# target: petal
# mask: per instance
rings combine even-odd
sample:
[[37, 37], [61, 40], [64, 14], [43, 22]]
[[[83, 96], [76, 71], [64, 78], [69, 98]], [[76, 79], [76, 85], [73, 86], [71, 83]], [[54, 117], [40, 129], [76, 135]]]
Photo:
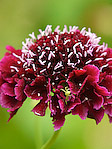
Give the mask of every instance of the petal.
[[16, 66], [14, 67], [18, 66], [17, 61], [17, 59], [11, 55], [7, 56], [5, 56], [1, 59], [0, 64], [0, 71], [3, 72], [11, 73], [11, 69], [10, 66]]
[[45, 114], [46, 109], [48, 105], [46, 105], [48, 104], [42, 101], [39, 102], [41, 103], [39, 103], [33, 108], [32, 112], [34, 112], [34, 114], [40, 116], [44, 116]]
[[99, 75], [100, 73], [98, 67], [97, 67], [93, 65], [87, 65], [82, 68], [86, 70], [86, 74], [90, 76], [89, 77], [88, 80], [94, 82], [92, 81], [98, 82], [99, 80]]
[[81, 102], [79, 98], [77, 98], [73, 101], [75, 102], [69, 102], [67, 106], [68, 108], [67, 107], [68, 110], [66, 111], [70, 112], [73, 108], [74, 110], [74, 106], [75, 107], [80, 104], [81, 104]]
[[95, 82], [94, 86], [97, 93], [103, 96], [109, 96], [110, 94], [106, 88], [102, 86], [100, 86], [96, 83]]
[[110, 104], [105, 106], [104, 105], [105, 111], [105, 113], [109, 115], [111, 118], [112, 116], [112, 105]]
[[26, 84], [24, 91], [26, 95], [32, 99], [34, 99], [38, 100], [43, 98], [44, 97], [40, 96], [40, 92], [36, 89], [39, 89], [35, 87], [37, 86], [32, 86], [34, 87], [27, 85]]
[[102, 96], [97, 94], [94, 90], [94, 94], [92, 96], [92, 101], [91, 101], [93, 105], [93, 108], [97, 110], [101, 108], [103, 104], [104, 101]]
[[61, 99], [59, 100], [58, 101], [61, 111], [61, 113], [65, 112], [65, 104], [64, 100]]
[[12, 53], [14, 53], [18, 55], [21, 55], [22, 51], [21, 53], [21, 50], [15, 50], [15, 48], [9, 45], [8, 46], [7, 44], [6, 49]]
[[10, 114], [10, 118], [9, 116], [8, 122], [11, 120], [13, 116], [17, 113], [18, 109], [15, 109], [17, 110], [12, 111], [8, 114]]
[[2, 84], [1, 88], [2, 92], [6, 95], [13, 96], [15, 96], [14, 89], [14, 85], [13, 84], [5, 83], [3, 84]]
[[96, 124], [98, 124], [102, 119], [104, 115], [104, 110], [105, 109], [101, 108], [98, 110], [96, 110], [91, 108], [90, 110], [89, 108], [88, 116], [86, 117], [91, 118], [96, 120]]
[[39, 85], [37, 86], [42, 86], [47, 83], [46, 82], [46, 81], [44, 76], [39, 76], [33, 81], [32, 82], [30, 85], [32, 86]]
[[27, 98], [27, 97], [24, 92], [25, 84], [25, 83], [24, 79], [20, 79], [16, 85], [14, 91], [15, 89], [16, 99], [20, 101], [21, 101]]
[[1, 92], [0, 99], [0, 103], [2, 107], [6, 108], [10, 108], [11, 110], [15, 110], [22, 106], [22, 104], [23, 102], [17, 100], [13, 97], [6, 95], [2, 93]]
[[79, 115], [80, 116], [82, 120], [86, 119], [86, 118], [88, 114], [88, 109], [85, 105], [81, 104], [79, 105], [77, 105], [72, 111], [72, 115]]
[[107, 75], [103, 81], [101, 82], [101, 86], [102, 85], [108, 89], [108, 91], [112, 93], [112, 76], [111, 75]]
[[112, 118], [109, 114], [108, 116], [109, 118], [109, 122], [112, 123]]
[[56, 115], [53, 117], [54, 131], [56, 131], [60, 129], [64, 124], [65, 120], [65, 116], [62, 114], [58, 115], [60, 116]]

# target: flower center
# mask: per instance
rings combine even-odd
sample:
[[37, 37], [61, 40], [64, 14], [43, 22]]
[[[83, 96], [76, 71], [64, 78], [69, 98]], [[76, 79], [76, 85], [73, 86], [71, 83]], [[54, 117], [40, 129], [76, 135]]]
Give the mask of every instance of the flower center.
[[66, 99], [65, 98], [66, 101], [70, 98], [68, 97], [72, 95], [70, 95], [71, 93], [71, 92], [69, 88], [68, 87], [69, 86], [66, 86], [64, 91], [64, 89], [59, 89], [65, 93]]

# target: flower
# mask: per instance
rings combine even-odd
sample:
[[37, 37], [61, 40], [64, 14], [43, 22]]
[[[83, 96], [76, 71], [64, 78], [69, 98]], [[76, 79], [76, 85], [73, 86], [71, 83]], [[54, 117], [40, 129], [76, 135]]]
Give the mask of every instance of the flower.
[[32, 111], [36, 115], [40, 116], [44, 116], [47, 108], [49, 107], [53, 121], [55, 131], [61, 128], [65, 121], [65, 116], [69, 114], [75, 115], [79, 115], [83, 119], [90, 118], [95, 119], [97, 124], [101, 121], [105, 112], [112, 123], [112, 49], [108, 48], [104, 42], [101, 46], [99, 43], [101, 38], [96, 36], [96, 34], [92, 33], [89, 28], [87, 32], [84, 27], [81, 31], [75, 26], [72, 27], [70, 26], [68, 31], [66, 24], [64, 27], [63, 31], [59, 31], [59, 25], [52, 33], [52, 26], [48, 25], [44, 31], [40, 30], [40, 34], [35, 38], [34, 32], [28, 35], [32, 38], [26, 38], [26, 43], [22, 42], [23, 46], [21, 50], [16, 50], [10, 46], [5, 47], [8, 51], [5, 55], [0, 62], [0, 103], [2, 107], [7, 108], [10, 113], [9, 121], [13, 117], [26, 99], [28, 97], [34, 100], [39, 100], [38, 104], [34, 107]]

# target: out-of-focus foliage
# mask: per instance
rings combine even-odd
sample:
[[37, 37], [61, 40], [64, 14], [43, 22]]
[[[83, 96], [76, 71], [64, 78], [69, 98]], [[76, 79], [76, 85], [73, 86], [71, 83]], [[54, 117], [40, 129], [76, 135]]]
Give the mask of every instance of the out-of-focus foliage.
[[[0, 3], [0, 59], [2, 58], [5, 52], [5, 45], [12, 45], [17, 49], [22, 47], [22, 43], [28, 35], [30, 33], [33, 31], [37, 34], [40, 27], [44, 30], [47, 24], [52, 24], [53, 30], [58, 24], [62, 29], [65, 23], [69, 27], [69, 25], [74, 25], [79, 26], [80, 29], [85, 26], [86, 28], [90, 27], [97, 35], [102, 37], [101, 43], [105, 42], [108, 43], [109, 47], [112, 47], [112, 0], [55, 0], [31, 0], [33, 1], [25, 0], [1, 0]], [[53, 131], [52, 121], [49, 117], [49, 112], [48, 110], [45, 117], [38, 117], [34, 115], [31, 111], [34, 106], [37, 103], [29, 98], [20, 109], [16, 115], [8, 124], [7, 122], [8, 116], [9, 116], [5, 109], [0, 107], [0, 148], [5, 149], [9, 148], [10, 149], [31, 149], [39, 149], [42, 144], [52, 135]], [[112, 124], [109, 124], [108, 119], [106, 116], [98, 126], [96, 125], [94, 120], [86, 119], [85, 121], [81, 120], [78, 116], [71, 116], [66, 116], [66, 121], [62, 129], [59, 137], [51, 149], [88, 149], [112, 149]]]

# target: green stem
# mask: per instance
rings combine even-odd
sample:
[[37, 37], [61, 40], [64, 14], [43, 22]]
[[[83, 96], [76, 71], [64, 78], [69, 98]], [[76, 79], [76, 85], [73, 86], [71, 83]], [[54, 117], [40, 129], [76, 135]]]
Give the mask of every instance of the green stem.
[[57, 138], [61, 129], [60, 129], [56, 131], [55, 131], [52, 137], [43, 145], [41, 149], [49, 149], [55, 141]]

